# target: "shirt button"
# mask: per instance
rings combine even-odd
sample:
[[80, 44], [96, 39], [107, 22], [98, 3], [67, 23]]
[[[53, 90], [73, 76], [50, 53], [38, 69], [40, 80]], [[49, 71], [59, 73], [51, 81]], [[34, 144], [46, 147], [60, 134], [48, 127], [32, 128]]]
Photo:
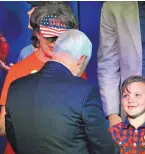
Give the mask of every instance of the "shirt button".
[[122, 145], [122, 142], [119, 142], [119, 145]]
[[135, 130], [136, 134], [138, 131], [139, 130]]
[[133, 143], [133, 146], [136, 146], [136, 143]]
[[38, 72], [37, 70], [33, 70], [29, 73], [32, 74]]

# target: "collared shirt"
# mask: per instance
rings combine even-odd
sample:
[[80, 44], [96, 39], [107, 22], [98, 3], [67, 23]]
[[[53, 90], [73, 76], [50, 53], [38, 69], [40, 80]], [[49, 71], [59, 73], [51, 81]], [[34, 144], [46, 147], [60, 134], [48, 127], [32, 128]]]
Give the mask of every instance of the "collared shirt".
[[140, 24], [141, 36], [142, 50], [142, 74], [145, 78], [145, 2], [143, 1], [139, 1], [138, 4], [139, 14]]
[[145, 123], [142, 125], [137, 129], [136, 129], [131, 125], [127, 119], [125, 121], [113, 126], [109, 128], [109, 130], [113, 138], [120, 147], [120, 154], [145, 154]]

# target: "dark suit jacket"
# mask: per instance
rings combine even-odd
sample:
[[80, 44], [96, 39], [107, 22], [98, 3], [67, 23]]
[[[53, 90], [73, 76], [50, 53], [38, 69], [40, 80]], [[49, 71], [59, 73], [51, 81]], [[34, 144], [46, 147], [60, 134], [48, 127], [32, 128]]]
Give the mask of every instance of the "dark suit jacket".
[[99, 94], [96, 88], [91, 85], [86, 81], [78, 77], [74, 77], [68, 69], [64, 66], [56, 62], [48, 62], [41, 71], [37, 73], [20, 79], [14, 82], [11, 86], [9, 90], [7, 102], [6, 127], [6, 131], [8, 139], [13, 147], [17, 153], [22, 154], [115, 154], [114, 145], [111, 136], [108, 131], [105, 125], [104, 119], [102, 115], [102, 109], [100, 103], [100, 99]]

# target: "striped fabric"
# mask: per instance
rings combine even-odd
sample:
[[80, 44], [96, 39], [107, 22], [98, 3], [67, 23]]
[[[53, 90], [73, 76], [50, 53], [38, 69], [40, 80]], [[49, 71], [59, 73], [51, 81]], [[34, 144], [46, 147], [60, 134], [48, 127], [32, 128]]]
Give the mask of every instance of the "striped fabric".
[[120, 154], [145, 154], [145, 123], [137, 129], [130, 125], [128, 120], [126, 119], [125, 121], [109, 128], [109, 130], [113, 138], [117, 143], [120, 147]]
[[55, 16], [48, 16], [44, 18], [42, 19], [44, 20], [41, 20], [40, 28], [41, 34], [45, 37], [54, 37], [58, 36], [62, 33], [69, 29], [69, 26], [66, 25], [62, 22], [63, 21]]
[[53, 37], [58, 36], [62, 33], [66, 31], [67, 30], [63, 29], [52, 28], [49, 26], [45, 27], [47, 26], [40, 25], [41, 34], [45, 37]]

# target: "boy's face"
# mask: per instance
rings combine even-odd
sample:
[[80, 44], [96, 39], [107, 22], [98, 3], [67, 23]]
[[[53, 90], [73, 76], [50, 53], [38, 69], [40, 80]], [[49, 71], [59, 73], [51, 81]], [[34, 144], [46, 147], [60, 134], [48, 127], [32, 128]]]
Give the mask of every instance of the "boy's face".
[[135, 118], [143, 114], [144, 112], [145, 114], [145, 83], [139, 82], [133, 82], [135, 83], [131, 83], [126, 89], [125, 88], [122, 94], [122, 106], [124, 110], [127, 114], [129, 116]]

